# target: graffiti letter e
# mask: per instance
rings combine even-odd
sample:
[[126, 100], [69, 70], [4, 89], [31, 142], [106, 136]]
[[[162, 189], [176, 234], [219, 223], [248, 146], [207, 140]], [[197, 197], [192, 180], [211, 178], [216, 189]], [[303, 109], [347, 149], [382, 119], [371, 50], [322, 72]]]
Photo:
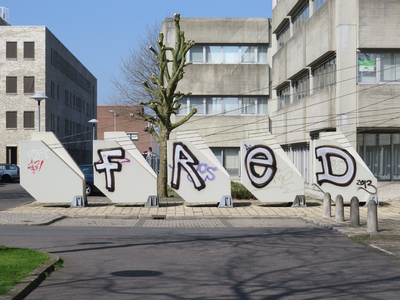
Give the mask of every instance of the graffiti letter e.
[[194, 166], [199, 164], [198, 160], [188, 148], [182, 143], [178, 142], [173, 144], [173, 167], [172, 174], [171, 187], [175, 189], [179, 189], [181, 173], [181, 168], [185, 169], [191, 179], [193, 183], [195, 188], [200, 191], [206, 187], [204, 180], [201, 177]]
[[[276, 161], [273, 151], [269, 147], [262, 145], [257, 145], [250, 148], [247, 152], [244, 163], [247, 174], [253, 186], [257, 188], [262, 188], [268, 185], [274, 177], [277, 170]], [[258, 174], [255, 168], [256, 166], [264, 168], [262, 174]]]
[[123, 169], [121, 163], [110, 160], [113, 158], [117, 158], [121, 159], [125, 158], [125, 151], [121, 148], [117, 148], [115, 149], [99, 149], [98, 152], [101, 162], [96, 162], [94, 163], [96, 170], [100, 173], [104, 172], [106, 177], [106, 187], [109, 192], [114, 192], [115, 188], [114, 172], [119, 172]]
[[[354, 179], [356, 172], [356, 163], [352, 155], [346, 150], [331, 146], [323, 146], [315, 148], [316, 157], [322, 164], [323, 173], [316, 173], [317, 181], [320, 186], [325, 182], [330, 183], [334, 185], [341, 186], [347, 186], [351, 184]], [[331, 157], [336, 157], [341, 159], [345, 162], [347, 167], [344, 174], [334, 174], [331, 162]]]

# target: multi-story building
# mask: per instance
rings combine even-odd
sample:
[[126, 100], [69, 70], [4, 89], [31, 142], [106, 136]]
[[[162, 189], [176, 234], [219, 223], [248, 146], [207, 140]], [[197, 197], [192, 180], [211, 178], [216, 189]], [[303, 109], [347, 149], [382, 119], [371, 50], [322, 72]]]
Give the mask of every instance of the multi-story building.
[[397, 25], [400, 11], [400, 2], [392, 0], [278, 0], [274, 0], [272, 14], [272, 84], [273, 91], [269, 104], [272, 132], [278, 141], [286, 150], [304, 176], [306, 182], [312, 184], [315, 180], [311, 173], [312, 154], [308, 153], [314, 139], [318, 139], [321, 132], [334, 131], [342, 132], [353, 146], [379, 181], [379, 196], [384, 199], [399, 198], [398, 193], [400, 186], [396, 183], [400, 178], [400, 122], [398, 114], [400, 107], [400, 67], [400, 29]]
[[135, 115], [135, 111], [145, 111], [142, 105], [126, 105], [122, 106], [116, 105], [99, 105], [97, 108], [97, 118], [99, 122], [97, 125], [97, 135], [98, 139], [104, 139], [104, 132], [109, 131], [125, 131], [130, 139], [134, 142], [139, 151], [143, 153], [149, 151], [150, 147], [154, 152], [158, 150], [150, 133], [144, 131], [144, 128], [148, 126], [148, 122]]
[[[193, 107], [197, 107], [197, 113], [186, 123], [173, 132], [171, 138], [176, 138], [176, 131], [197, 131], [202, 137], [233, 178], [238, 177], [240, 173], [239, 153], [240, 141], [248, 138], [248, 132], [268, 132], [269, 125], [268, 108], [268, 103], [270, 92], [269, 46], [270, 42], [270, 19], [265, 19], [184, 18], [180, 20], [181, 30], [185, 32], [186, 39], [194, 40], [196, 44], [189, 51], [187, 61], [194, 63], [187, 67], [184, 78], [179, 82], [178, 90], [185, 93], [191, 92], [192, 95], [181, 100], [182, 105], [175, 119], [180, 119], [190, 111]], [[176, 33], [173, 19], [167, 19], [163, 22], [162, 30], [165, 34], [165, 45], [170, 46], [175, 46]]]
[[0, 83], [2, 87], [0, 91], [0, 162], [18, 163], [18, 144], [20, 140], [29, 140], [32, 131], [38, 131], [38, 103], [29, 97], [36, 93], [44, 94], [49, 97], [40, 103], [40, 131], [53, 131], [76, 161], [80, 164], [90, 162], [92, 145], [91, 125], [88, 121], [96, 117], [97, 97], [97, 80], [85, 67], [45, 26], [7, 26], [9, 22], [2, 22], [0, 28]]

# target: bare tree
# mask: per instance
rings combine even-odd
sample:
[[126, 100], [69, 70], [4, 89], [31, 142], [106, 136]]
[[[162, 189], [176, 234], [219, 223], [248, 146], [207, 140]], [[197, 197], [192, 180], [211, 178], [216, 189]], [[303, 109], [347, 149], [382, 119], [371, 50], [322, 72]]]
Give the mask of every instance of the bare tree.
[[[176, 42], [175, 47], [167, 47], [164, 43], [164, 33], [159, 33], [158, 38], [154, 41], [154, 29], [149, 28], [142, 43], [153, 42], [152, 45], [157, 45], [157, 48], [151, 46], [146, 48], [142, 47], [136, 52], [131, 52], [131, 56], [124, 60], [121, 66], [121, 70], [123, 75], [123, 80], [120, 84], [114, 80], [115, 87], [122, 97], [136, 103], [140, 99], [139, 104], [151, 109], [151, 114], [147, 109], [144, 112], [136, 111], [136, 115], [141, 117], [152, 125], [145, 128], [144, 131], [149, 132], [154, 138], [160, 146], [160, 167], [157, 182], [157, 194], [159, 198], [167, 196], [167, 173], [168, 169], [167, 158], [167, 142], [169, 139], [171, 131], [188, 121], [198, 110], [194, 107], [189, 114], [174, 124], [171, 120], [171, 116], [177, 112], [181, 105], [179, 102], [182, 98], [191, 94], [191, 93], [184, 94], [176, 90], [179, 82], [183, 78], [185, 71], [183, 69], [191, 63], [186, 63], [186, 55], [189, 50], [195, 43], [191, 40], [185, 41], [184, 32], [180, 30], [180, 14], [174, 14], [174, 18], [176, 33]], [[140, 80], [141, 88], [137, 85]]]
[[[156, 100], [157, 98], [144, 87], [142, 83], [144, 81], [151, 82], [151, 74], [158, 74], [159, 68], [157, 65], [157, 59], [152, 52], [148, 50], [149, 45], [156, 45], [159, 37], [159, 30], [161, 27], [161, 22], [157, 19], [153, 24], [147, 25], [142, 35], [137, 38], [136, 48], [131, 50], [126, 58], [122, 59], [121, 63], [119, 67], [120, 73], [120, 77], [113, 77], [111, 79], [114, 92], [112, 96], [112, 104], [125, 106], [130, 105], [137, 105], [144, 99]], [[149, 114], [154, 114], [151, 109], [145, 108], [145, 112]]]

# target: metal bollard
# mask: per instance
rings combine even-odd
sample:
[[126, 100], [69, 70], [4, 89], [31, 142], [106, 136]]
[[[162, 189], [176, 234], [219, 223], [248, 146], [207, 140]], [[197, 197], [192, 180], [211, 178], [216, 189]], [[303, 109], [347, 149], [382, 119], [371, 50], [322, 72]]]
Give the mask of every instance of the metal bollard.
[[340, 195], [338, 195], [335, 200], [335, 222], [344, 222], [344, 212], [343, 197]]
[[377, 233], [378, 231], [378, 226], [377, 207], [377, 203], [374, 201], [370, 201], [368, 205], [367, 220], [367, 232], [370, 233]]
[[330, 218], [331, 216], [331, 197], [330, 193], [325, 193], [323, 200], [323, 217], [326, 218]]
[[359, 201], [357, 197], [352, 197], [350, 205], [350, 225], [353, 226], [360, 226], [359, 207]]

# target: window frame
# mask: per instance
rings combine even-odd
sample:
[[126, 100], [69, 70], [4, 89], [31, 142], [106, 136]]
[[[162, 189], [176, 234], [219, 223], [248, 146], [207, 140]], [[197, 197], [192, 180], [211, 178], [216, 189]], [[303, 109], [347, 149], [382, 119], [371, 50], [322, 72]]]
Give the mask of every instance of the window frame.
[[313, 91], [313, 93], [314, 93], [323, 89], [329, 86], [335, 86], [337, 81], [336, 74], [337, 67], [336, 58], [336, 54], [335, 56], [328, 58], [318, 65], [312, 68]]
[[[7, 41], [6, 44], [6, 59], [9, 60], [17, 60], [18, 58], [18, 46], [17, 42], [9, 41]], [[15, 51], [15, 57], [9, 57], [9, 53], [12, 52], [14, 52]], [[15, 46], [15, 48], [15, 49], [12, 49], [10, 48], [14, 48], [10, 46]]]
[[[297, 10], [297, 11], [292, 18], [293, 31], [293, 35], [299, 31], [307, 21], [310, 17], [310, 12], [309, 3], [307, 0], [301, 7], [301, 8]], [[303, 15], [304, 13], [304, 17]]]
[[[240, 147], [210, 147], [211, 150], [218, 160], [222, 165], [228, 173], [230, 177], [237, 177], [241, 176], [241, 171], [240, 152]], [[227, 155], [226, 154], [227, 150], [236, 150], [237, 152], [237, 162], [236, 160], [237, 166], [237, 174], [231, 174], [226, 168]], [[217, 156], [215, 152], [219, 152], [220, 150], [220, 156]], [[219, 157], [221, 158], [221, 160], [218, 158]]]
[[278, 109], [281, 109], [291, 104], [291, 97], [290, 88], [290, 84], [288, 84], [278, 90], [277, 93], [278, 101]]
[[[6, 111], [6, 129], [17, 129], [18, 127], [18, 115], [17, 111]], [[10, 120], [10, 118], [13, 118], [13, 120]], [[15, 126], [11, 126], [15, 124]]]
[[[35, 129], [35, 112], [33, 111], [24, 111], [23, 118], [23, 123], [24, 129]], [[29, 122], [31, 124], [26, 124]], [[29, 118], [26, 116], [30, 116]], [[29, 126], [30, 125], [32, 126]]]
[[[6, 94], [17, 94], [18, 92], [18, 81], [17, 76], [7, 76], [6, 79]], [[14, 88], [12, 91], [9, 91], [9, 88], [11, 88], [11, 83], [14, 87], [14, 83], [13, 85], [12, 82], [8, 82], [12, 80], [11, 79], [15, 79], [15, 90], [14, 92]]]
[[[241, 97], [233, 96], [232, 97], [226, 96], [193, 96], [191, 97], [185, 97], [180, 100], [181, 108], [177, 112], [177, 116], [183, 116], [189, 114], [193, 106], [191, 103], [191, 98], [202, 99], [204, 101], [200, 104], [202, 108], [197, 110], [201, 112], [199, 112], [195, 115], [234, 116], [267, 116], [269, 112], [268, 108], [269, 96], [253, 96], [247, 97], [239, 96]], [[254, 99], [254, 113], [247, 113], [243, 112], [245, 107], [243, 104], [243, 98], [249, 98]], [[230, 110], [226, 111], [226, 100], [224, 103], [224, 99], [233, 99], [236, 98], [238, 102], [238, 107], [233, 110], [238, 112], [236, 113], [228, 113], [232, 111]], [[217, 106], [219, 106], [218, 112], [214, 114], [208, 113], [208, 105], [207, 105], [210, 101], [210, 99], [215, 99], [213, 101], [221, 101]], [[267, 114], [260, 113], [261, 105], [265, 105]]]
[[[383, 80], [382, 78], [384, 70], [382, 70], [382, 55], [395, 54], [400, 55], [400, 52], [385, 52], [379, 51], [373, 52], [370, 51], [366, 52], [362, 51], [357, 54], [357, 84], [400, 84], [400, 75], [398, 79], [390, 80]], [[374, 78], [374, 82], [361, 82], [360, 79], [365, 77], [366, 75], [363, 76], [359, 73], [364, 72], [369, 72], [367, 71], [360, 71], [361, 68], [366, 66], [360, 66], [360, 55], [368, 56], [367, 55], [374, 55], [374, 71], [370, 71], [373, 76], [369, 78]], [[394, 67], [397, 73], [397, 67], [399, 75], [400, 73], [400, 67], [394, 63]]]
[[[31, 41], [25, 41], [24, 44], [24, 59], [29, 60], [34, 60], [35, 58], [35, 42]], [[33, 45], [33, 47], [29, 49], [28, 45]], [[30, 55], [32, 56], [28, 56], [28, 54]], [[30, 52], [31, 50], [31, 54]]]
[[[34, 94], [35, 92], [35, 77], [33, 76], [24, 76], [24, 94]], [[29, 83], [28, 80], [29, 80], [32, 79], [32, 83]]]
[[278, 44], [278, 50], [282, 48], [289, 40], [291, 38], [290, 33], [290, 23], [288, 20], [287, 22], [282, 28], [276, 35], [276, 39]]
[[324, 4], [328, 1], [326, 0], [313, 0], [314, 4], [314, 13], [320, 9], [323, 5]]
[[[131, 141], [138, 141], [139, 139], [139, 133], [137, 132], [126, 132], [127, 135]], [[136, 138], [133, 138], [133, 136], [136, 136]]]
[[298, 77], [297, 79], [292, 81], [293, 93], [293, 102], [295, 102], [307, 97], [310, 95], [310, 80], [311, 80], [309, 72], [307, 72]]
[[[188, 52], [185, 59], [193, 64], [226, 64], [230, 65], [243, 64], [261, 64], [265, 65], [269, 63], [268, 57], [269, 45], [267, 44], [231, 44], [217, 45], [206, 44], [202, 45], [197, 45], [197, 47], [203, 47], [203, 61], [191, 61], [191, 48]], [[224, 47], [238, 47], [237, 58], [237, 62], [224, 62], [225, 58]], [[242, 57], [242, 47], [254, 47], [254, 62], [248, 61], [244, 61]], [[216, 62], [208, 61], [208, 56], [207, 47], [219, 47], [219, 51], [215, 52], [214, 54], [219, 57]], [[259, 58], [258, 47], [266, 47], [267, 51], [266, 53], [262, 52], [265, 56], [266, 62], [258, 62], [263, 60]]]

